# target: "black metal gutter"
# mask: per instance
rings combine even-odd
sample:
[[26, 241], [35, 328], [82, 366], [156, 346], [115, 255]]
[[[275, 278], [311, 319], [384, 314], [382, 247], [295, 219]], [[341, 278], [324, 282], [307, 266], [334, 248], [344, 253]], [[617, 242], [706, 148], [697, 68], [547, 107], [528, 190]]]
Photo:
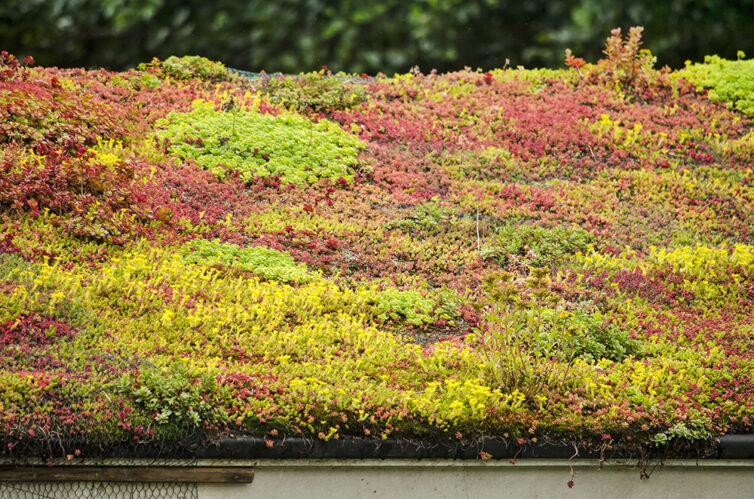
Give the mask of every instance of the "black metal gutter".
[[[637, 448], [604, 446], [599, 448], [567, 443], [526, 443], [522, 445], [503, 439], [488, 438], [475, 441], [434, 443], [424, 441], [389, 439], [385, 440], [344, 438], [336, 440], [324, 441], [316, 439], [294, 438], [271, 440], [255, 437], [223, 439], [213, 445], [197, 449], [196, 457], [202, 459], [428, 459], [459, 459], [470, 460], [484, 458], [493, 459], [542, 458], [546, 459], [593, 458], [635, 458], [641, 456]], [[683, 451], [677, 450], [657, 449], [656, 457], [675, 458], [736, 459], [754, 459], [754, 434], [720, 436], [703, 448], [688, 448]]]
[[754, 434], [723, 435], [717, 438], [719, 451], [718, 458], [725, 459], [754, 459]]
[[196, 434], [195, 439], [181, 439], [138, 444], [123, 442], [114, 442], [107, 445], [94, 445], [79, 441], [27, 441], [25, 445], [14, 446], [12, 453], [0, 448], [0, 457], [21, 460], [25, 458], [47, 456], [52, 459], [79, 449], [82, 457], [93, 458], [216, 459], [458, 459], [462, 460], [538, 458], [543, 459], [596, 458], [613, 459], [647, 458], [656, 459], [754, 459], [754, 434], [736, 434], [721, 436], [704, 441], [692, 443], [682, 441], [674, 442], [667, 446], [658, 446], [611, 442], [527, 441], [520, 444], [514, 439], [492, 438], [441, 442], [415, 439], [385, 439], [343, 438], [326, 441], [301, 437], [272, 439], [259, 437], [227, 437], [217, 440], [207, 440]]

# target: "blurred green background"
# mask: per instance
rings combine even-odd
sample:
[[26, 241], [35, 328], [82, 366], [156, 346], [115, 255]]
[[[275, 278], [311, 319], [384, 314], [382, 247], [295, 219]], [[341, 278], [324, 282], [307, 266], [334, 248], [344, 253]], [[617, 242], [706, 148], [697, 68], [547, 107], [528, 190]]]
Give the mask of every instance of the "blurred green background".
[[645, 45], [658, 57], [659, 66], [681, 67], [686, 59], [700, 62], [706, 53], [735, 59], [737, 49], [754, 56], [754, 0], [498, 0], [248, 0], [1, 0], [0, 5], [0, 48], [21, 57], [31, 54], [41, 65], [101, 67], [120, 71], [156, 57], [163, 59], [171, 55], [200, 55], [224, 62], [227, 66], [254, 71], [296, 73], [328, 66], [333, 70], [370, 74], [404, 72], [417, 64], [425, 73], [433, 68], [444, 71], [468, 67], [489, 69], [502, 66], [507, 58], [513, 66], [540, 67], [561, 67], [565, 47], [591, 62], [597, 60], [611, 28], [643, 25]]

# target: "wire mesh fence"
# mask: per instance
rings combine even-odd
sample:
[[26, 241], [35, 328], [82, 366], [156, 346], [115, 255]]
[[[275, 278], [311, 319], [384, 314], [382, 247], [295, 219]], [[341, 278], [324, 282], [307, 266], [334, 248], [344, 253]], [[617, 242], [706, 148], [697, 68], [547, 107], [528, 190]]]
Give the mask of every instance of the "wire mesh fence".
[[161, 459], [97, 458], [69, 461], [58, 460], [46, 462], [37, 458], [20, 461], [0, 458], [0, 499], [52, 498], [157, 499], [192, 499], [198, 497], [199, 484], [231, 484], [240, 485], [253, 483], [254, 469], [250, 462], [222, 459], [203, 460], [177, 459]]
[[80, 482], [0, 482], [0, 498], [7, 499], [80, 499], [99, 498], [106, 499], [198, 499], [198, 488], [196, 483], [121, 482], [82, 481]]
[[[268, 81], [274, 78], [301, 78], [302, 75], [287, 74], [281, 73], [263, 73], [247, 71], [234, 68], [226, 67], [226, 70], [233, 75], [242, 77], [252, 81]], [[344, 74], [325, 74], [322, 76], [329, 78], [337, 79], [346, 84], [366, 84], [379, 81], [379, 78], [365, 75], [360, 76]]]

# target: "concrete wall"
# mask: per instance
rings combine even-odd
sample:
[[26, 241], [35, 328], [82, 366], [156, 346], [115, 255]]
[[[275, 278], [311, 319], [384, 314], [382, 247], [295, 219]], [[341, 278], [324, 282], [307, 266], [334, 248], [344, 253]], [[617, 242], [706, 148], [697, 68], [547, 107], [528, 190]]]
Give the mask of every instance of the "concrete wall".
[[[754, 460], [667, 461], [662, 465], [656, 462], [645, 467], [650, 479], [642, 479], [637, 461], [605, 462], [602, 466], [595, 460], [559, 460], [521, 459], [514, 465], [507, 461], [395, 460], [245, 460], [160, 463], [164, 465], [238, 466], [254, 466], [254, 482], [247, 484], [133, 484], [92, 482], [0, 483], [0, 498], [52, 497], [57, 498], [96, 497], [144, 499], [159, 498], [203, 499], [304, 498], [453, 498], [633, 498], [663, 499], [726, 498], [754, 499]], [[137, 461], [91, 462], [100, 465], [146, 465]], [[567, 487], [573, 471], [574, 488]]]
[[508, 462], [456, 461], [431, 460], [423, 461], [305, 461], [300, 462], [286, 461], [256, 461], [254, 482], [243, 486], [204, 484], [198, 485], [198, 498], [211, 499], [292, 498], [298, 497], [335, 499], [346, 498], [515, 498], [645, 498], [649, 499], [696, 498], [754, 498], [754, 461], [668, 461], [662, 467], [653, 462], [647, 469], [651, 478], [642, 480], [637, 462], [606, 463], [600, 468], [598, 460], [574, 460], [572, 464], [574, 474], [574, 488], [567, 487], [572, 473], [566, 460], [520, 460], [514, 465]]

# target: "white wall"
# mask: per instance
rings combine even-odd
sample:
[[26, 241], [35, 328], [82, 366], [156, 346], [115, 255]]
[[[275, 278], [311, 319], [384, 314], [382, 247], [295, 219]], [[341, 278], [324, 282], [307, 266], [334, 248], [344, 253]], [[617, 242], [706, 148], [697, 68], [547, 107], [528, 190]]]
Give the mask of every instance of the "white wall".
[[[515, 465], [505, 461], [401, 460], [237, 460], [164, 461], [103, 459], [75, 463], [79, 465], [132, 466], [254, 466], [254, 482], [247, 484], [158, 484], [85, 482], [44, 482], [34, 483], [0, 482], [0, 499], [40, 497], [65, 499], [72, 498], [186, 499], [363, 498], [450, 498], [590, 498], [705, 499], [709, 498], [754, 499], [754, 460], [668, 460], [662, 465], [652, 461], [646, 468], [651, 478], [642, 480], [637, 461], [606, 461], [601, 469], [597, 460], [574, 460], [570, 463], [575, 474], [573, 489], [567, 485], [572, 476], [569, 461], [561, 459], [520, 459]], [[55, 463], [62, 467], [70, 463]], [[45, 465], [41, 462], [28, 464]]]
[[199, 484], [197, 497], [204, 499], [301, 498], [453, 498], [574, 498], [593, 497], [603, 499], [631, 497], [654, 499], [731, 498], [754, 499], [754, 462], [738, 461], [674, 461], [653, 469], [654, 463], [647, 469], [651, 472], [649, 480], [642, 480], [636, 462], [606, 463], [600, 471], [597, 460], [573, 461], [574, 485], [571, 489], [567, 484], [571, 478], [570, 468], [565, 460], [519, 460], [514, 466], [508, 462], [456, 461], [429, 460], [423, 461], [303, 461], [299, 462], [285, 461], [256, 461], [254, 483], [243, 485], [221, 485]]

